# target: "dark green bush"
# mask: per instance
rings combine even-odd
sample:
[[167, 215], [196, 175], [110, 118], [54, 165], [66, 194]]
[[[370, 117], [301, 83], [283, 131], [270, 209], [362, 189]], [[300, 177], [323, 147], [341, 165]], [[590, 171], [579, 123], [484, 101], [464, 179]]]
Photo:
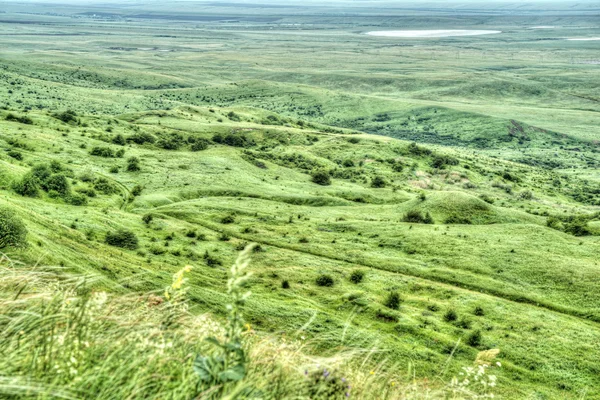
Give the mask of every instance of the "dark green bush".
[[126, 170], [129, 172], [136, 172], [141, 170], [140, 164], [140, 160], [136, 157], [130, 157], [127, 161], [127, 165]]
[[143, 189], [144, 188], [140, 185], [135, 185], [131, 190], [131, 194], [136, 197], [140, 195], [142, 193]]
[[106, 243], [112, 246], [133, 250], [138, 247], [138, 239], [136, 235], [132, 232], [128, 230], [123, 229], [119, 229], [119, 230], [107, 233], [105, 240]]
[[355, 165], [352, 159], [346, 159], [342, 162], [342, 166], [347, 167], [347, 168], [354, 167]]
[[21, 219], [16, 215], [12, 209], [5, 207], [0, 207], [0, 249], [10, 246], [15, 247], [24, 247], [27, 243], [27, 230]]
[[481, 331], [477, 330], [469, 334], [466, 339], [466, 342], [469, 346], [476, 347], [480, 346], [482, 342], [482, 336]]
[[387, 296], [384, 302], [384, 305], [389, 308], [395, 310], [399, 309], [400, 304], [402, 300], [398, 292], [394, 291], [391, 291]]
[[480, 306], [476, 306], [473, 312], [474, 315], [477, 316], [484, 316], [485, 314], [485, 313], [484, 309]]
[[126, 145], [126, 141], [125, 137], [121, 134], [116, 134], [111, 140], [112, 143], [115, 144], [122, 146]]
[[364, 278], [365, 273], [363, 272], [365, 271], [359, 270], [358, 269], [353, 271], [352, 272], [349, 279], [350, 279], [351, 282], [355, 284], [361, 283]]
[[437, 155], [433, 156], [431, 164], [433, 168], [442, 169], [449, 165], [450, 165], [454, 166], [459, 164], [459, 160], [453, 157], [445, 155]]
[[17, 116], [11, 113], [9, 113], [5, 118], [5, 120], [10, 121], [17, 122], [30, 125], [33, 124], [33, 120], [30, 118], [26, 116]]
[[289, 281], [287, 280], [283, 280], [281, 285], [283, 289], [289, 289], [290, 287]]
[[386, 186], [387, 184], [385, 180], [381, 177], [379, 176], [375, 176], [371, 182], [371, 187], [376, 188], [382, 188]]
[[158, 140], [156, 144], [160, 147], [167, 150], [177, 150], [183, 145], [185, 141], [183, 136], [179, 134], [175, 133], [170, 133], [163, 136]]
[[455, 310], [451, 309], [447, 310], [443, 317], [446, 322], [452, 322], [457, 320], [458, 318], [458, 316]]
[[230, 214], [222, 218], [221, 221], [222, 224], [231, 224], [235, 222], [235, 216]]
[[156, 137], [151, 134], [147, 133], [136, 133], [126, 138], [127, 143], [128, 142], [132, 142], [141, 145], [148, 143], [152, 144], [156, 142]]
[[65, 123], [76, 122], [77, 122], [77, 115], [74, 111], [70, 110], [69, 110], [62, 112], [53, 114], [52, 116], [57, 119]]
[[472, 224], [472, 221], [467, 217], [461, 216], [457, 214], [450, 214], [445, 220], [445, 224]]
[[415, 210], [410, 210], [402, 218], [403, 222], [416, 223], [431, 224], [435, 223], [434, 222], [431, 216], [428, 211], [425, 215], [420, 212], [421, 211]]
[[200, 138], [193, 141], [195, 142], [191, 144], [191, 150], [195, 152], [205, 150], [207, 149], [209, 145], [209, 141], [205, 139], [201, 138]]
[[96, 156], [108, 158], [114, 158], [115, 154], [113, 150], [107, 147], [103, 147], [97, 146], [95, 148], [94, 146], [90, 152], [91, 155]]
[[30, 173], [25, 174], [21, 179], [13, 183], [12, 187], [14, 191], [18, 194], [22, 196], [31, 197], [35, 197], [39, 196], [40, 186], [39, 180], [35, 177], [33, 173], [29, 172]]
[[73, 193], [69, 195], [64, 199], [69, 203], [69, 204], [77, 206], [83, 206], [87, 204], [87, 197], [83, 194], [77, 193]]
[[146, 214], [142, 216], [142, 220], [146, 225], [150, 224], [153, 220], [154, 218], [152, 214]]
[[94, 189], [95, 189], [107, 195], [114, 194], [117, 190], [113, 184], [105, 178], [100, 178], [96, 179], [94, 183]]
[[316, 283], [318, 286], [325, 287], [330, 287], [334, 285], [334, 280], [331, 276], [326, 274], [322, 274], [316, 278]]
[[23, 154], [20, 152], [15, 150], [11, 150], [7, 152], [7, 154], [8, 156], [16, 160], [21, 161], [23, 160]]
[[48, 192], [53, 191], [57, 192], [62, 197], [68, 196], [71, 191], [70, 183], [65, 175], [61, 174], [53, 174], [46, 179], [42, 183], [42, 188]]
[[331, 184], [331, 180], [330, 175], [329, 173], [323, 170], [318, 170], [314, 172], [311, 174], [312, 182], [317, 184], [319, 185], [326, 186]]

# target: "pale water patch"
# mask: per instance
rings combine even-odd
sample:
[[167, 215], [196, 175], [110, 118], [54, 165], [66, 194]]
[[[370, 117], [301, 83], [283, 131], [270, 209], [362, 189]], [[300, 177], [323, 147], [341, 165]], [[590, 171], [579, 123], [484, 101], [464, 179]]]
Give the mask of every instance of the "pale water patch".
[[528, 28], [529, 29], [554, 29], [557, 27], [555, 26], [536, 26]]
[[569, 38], [566, 40], [573, 41], [596, 41], [600, 40], [600, 37], [592, 37], [590, 38]]
[[502, 31], [486, 30], [396, 30], [394, 31], [377, 31], [367, 32], [366, 35], [385, 37], [419, 38], [439, 38], [444, 37], [469, 36], [495, 34], [503, 33]]

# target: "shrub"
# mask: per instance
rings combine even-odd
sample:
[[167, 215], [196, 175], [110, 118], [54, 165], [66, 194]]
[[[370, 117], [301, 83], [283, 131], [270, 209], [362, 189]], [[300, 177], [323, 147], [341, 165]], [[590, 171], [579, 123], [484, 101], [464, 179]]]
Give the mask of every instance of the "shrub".
[[457, 320], [458, 318], [458, 316], [455, 310], [451, 309], [447, 310], [443, 317], [445, 322], [452, 322]]
[[119, 230], [107, 233], [105, 240], [106, 243], [112, 246], [133, 250], [138, 247], [138, 239], [136, 235], [132, 232], [128, 230], [123, 229], [119, 229]]
[[234, 215], [227, 215], [221, 219], [221, 223], [224, 224], [231, 224], [235, 222], [235, 218]]
[[106, 178], [98, 178], [94, 183], [94, 189], [95, 189], [107, 195], [108, 195], [112, 194], [116, 192], [116, 189], [113, 184], [109, 182]]
[[125, 137], [121, 134], [116, 134], [111, 140], [112, 143], [118, 145], [122, 146], [126, 145], [126, 141]]
[[52, 115], [55, 118], [65, 123], [76, 122], [77, 118], [76, 119], [77, 114], [73, 111], [72, 110], [68, 110], [60, 113], [56, 113]]
[[318, 276], [315, 281], [318, 286], [325, 287], [330, 287], [334, 285], [334, 280], [331, 276], [326, 274], [321, 274], [323, 275]]
[[142, 220], [146, 225], [150, 224], [153, 220], [153, 218], [154, 218], [152, 214], [146, 214], [142, 216]]
[[433, 152], [432, 151], [426, 148], [419, 146], [414, 142], [408, 145], [407, 150], [408, 153], [417, 156], [429, 155]]
[[96, 156], [107, 158], [114, 158], [115, 154], [113, 150], [107, 147], [94, 146], [90, 152], [91, 155]]
[[375, 176], [372, 181], [371, 183], [371, 187], [376, 188], [381, 188], [385, 187], [387, 183], [386, 182], [383, 178], [379, 176]]
[[69, 195], [64, 199], [69, 203], [69, 204], [77, 206], [83, 206], [87, 204], [87, 197], [83, 194], [77, 193], [73, 193]]
[[7, 154], [8, 156], [16, 160], [21, 161], [23, 160], [23, 156], [21, 152], [14, 150], [10, 150]]
[[156, 142], [156, 137], [151, 134], [147, 133], [137, 133], [127, 137], [126, 141], [128, 142], [132, 142], [141, 145], [146, 143], [150, 143], [152, 144]]
[[62, 174], [53, 174], [45, 180], [42, 184], [42, 188], [48, 192], [53, 191], [57, 192], [60, 196], [64, 197], [68, 195], [71, 191], [70, 184], [66, 176]]
[[132, 195], [137, 197], [138, 196], [142, 193], [143, 189], [144, 188], [140, 185], [136, 185], [132, 188], [131, 193]]
[[484, 316], [485, 314], [485, 313], [484, 309], [480, 306], [476, 306], [473, 312], [474, 315], [477, 316]]
[[458, 165], [459, 163], [458, 159], [455, 158], [450, 156], [444, 155], [435, 155], [432, 160], [431, 164], [433, 168], [442, 169], [449, 165]]
[[171, 133], [162, 137], [158, 140], [157, 145], [162, 148], [168, 150], [177, 150], [182, 146], [184, 142], [184, 137], [176, 133]]
[[125, 149], [120, 149], [115, 152], [115, 157], [120, 158], [122, 158], [123, 157], [125, 153]]
[[13, 183], [12, 187], [14, 191], [18, 194], [22, 196], [31, 197], [38, 197], [40, 188], [39, 184], [39, 180], [31, 172], [26, 174], [19, 180]]
[[354, 167], [355, 165], [352, 159], [346, 159], [342, 162], [342, 166], [349, 168], [350, 167]]
[[387, 296], [384, 302], [385, 306], [391, 309], [397, 310], [399, 307], [402, 300], [398, 292], [394, 291], [391, 291]]
[[129, 172], [136, 172], [141, 170], [140, 165], [140, 160], [136, 157], [130, 157], [127, 161], [127, 165], [126, 170]]
[[10, 121], [17, 122], [30, 125], [33, 124], [33, 120], [30, 118], [26, 116], [17, 116], [11, 113], [9, 113], [5, 118], [5, 120]]
[[353, 271], [352, 272], [350, 276], [350, 281], [355, 284], [361, 283], [363, 281], [365, 273], [363, 272], [365, 271], [359, 270], [358, 269]]
[[21, 247], [26, 246], [27, 230], [21, 219], [16, 215], [12, 209], [5, 207], [0, 207], [0, 249], [10, 246], [15, 247]]
[[289, 289], [290, 287], [289, 281], [288, 280], [284, 280], [283, 282], [282, 280], [282, 285], [281, 285], [283, 289]]
[[195, 152], [205, 150], [207, 149], [209, 145], [209, 141], [205, 139], [201, 138], [198, 138], [191, 146], [191, 150]]
[[109, 172], [113, 174], [117, 174], [119, 171], [119, 166], [115, 165], [112, 165], [109, 170]]
[[593, 234], [590, 230], [588, 225], [588, 221], [578, 218], [574, 218], [573, 220], [568, 222], [564, 224], [564, 231], [571, 234], [575, 236], [587, 236]]
[[318, 185], [327, 186], [331, 184], [331, 180], [330, 176], [328, 172], [321, 170], [320, 170], [313, 172], [311, 176], [312, 182], [318, 184]]
[[481, 331], [477, 330], [470, 333], [467, 337], [466, 342], [469, 346], [476, 347], [480, 346], [482, 341], [482, 336]]
[[433, 224], [434, 222], [432, 217], [428, 211], [424, 216], [420, 211], [416, 210], [410, 210], [403, 216], [402, 221], [405, 222], [414, 223]]
[[446, 218], [444, 223], [447, 224], [472, 224], [472, 221], [467, 217], [461, 216], [457, 214], [451, 214]]

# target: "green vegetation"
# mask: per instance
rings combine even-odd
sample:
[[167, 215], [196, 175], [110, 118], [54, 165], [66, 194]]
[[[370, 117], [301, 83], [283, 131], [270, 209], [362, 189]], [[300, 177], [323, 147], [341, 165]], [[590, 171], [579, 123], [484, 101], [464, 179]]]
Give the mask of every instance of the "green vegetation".
[[[423, 398], [476, 398], [488, 392], [448, 384], [462, 372], [471, 382], [482, 367], [498, 378], [492, 393], [501, 398], [595, 398], [600, 396], [599, 338], [600, 165], [597, 42], [561, 40], [570, 36], [597, 36], [597, 16], [585, 8], [561, 12], [561, 30], [528, 29], [529, 25], [556, 25], [555, 17], [536, 8], [525, 17], [485, 4], [432, 17], [423, 5], [407, 9], [397, 4], [376, 16], [370, 6], [341, 13], [340, 8], [284, 5], [278, 8], [216, 4], [205, 10], [191, 1], [184, 17], [165, 3], [89, 7], [71, 2], [56, 9], [42, 2], [35, 9], [11, 3], [3, 8], [0, 77], [0, 234], [3, 257], [0, 284], [0, 397], [15, 398], [235, 398], [345, 398], [349, 385], [351, 398]], [[504, 34], [424, 40], [370, 37], [361, 33], [400, 26], [412, 29], [498, 28]], [[238, 252], [256, 242], [236, 265]]]

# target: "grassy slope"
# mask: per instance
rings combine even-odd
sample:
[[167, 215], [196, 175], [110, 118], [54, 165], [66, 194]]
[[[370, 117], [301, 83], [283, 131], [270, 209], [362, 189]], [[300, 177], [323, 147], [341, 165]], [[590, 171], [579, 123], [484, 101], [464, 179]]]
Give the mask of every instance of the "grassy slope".
[[[320, 22], [320, 30], [292, 31], [283, 25], [274, 34], [268, 25], [242, 27], [202, 26], [136, 23], [134, 31], [115, 20], [100, 23], [57, 17], [40, 17], [57, 26], [32, 24], [25, 33], [16, 24], [5, 24], [0, 98], [11, 112], [33, 118], [33, 126], [3, 120], [9, 111], [0, 111], [1, 146], [22, 152], [23, 162], [1, 154], [2, 204], [15, 208], [29, 226], [31, 248], [11, 254], [29, 263], [60, 264], [79, 272], [99, 272], [103, 278], [96, 285], [123, 293], [161, 289], [184, 264], [194, 264], [190, 294], [198, 311], [223, 312], [226, 269], [242, 244], [256, 240], [265, 251], [255, 254], [253, 290], [247, 317], [260, 331], [291, 332], [310, 321], [307, 334], [315, 341], [310, 351], [332, 354], [341, 347], [370, 348], [376, 342], [402, 368], [412, 361], [419, 378], [437, 374], [457, 341], [462, 340], [447, 375], [470, 363], [479, 349], [463, 344], [469, 332], [483, 331], [482, 348], [501, 348], [500, 392], [507, 397], [578, 398], [584, 389], [590, 397], [599, 396], [597, 335], [600, 313], [596, 285], [598, 237], [577, 238], [545, 227], [544, 213], [593, 213], [598, 199], [586, 179], [597, 180], [597, 78], [593, 65], [577, 63], [594, 57], [593, 47], [586, 43], [544, 41], [544, 32], [531, 33], [515, 20], [485, 21], [493, 26], [506, 24], [510, 37], [429, 41], [425, 44], [384, 42], [356, 34], [376, 27], [373, 20], [320, 20], [311, 17], [283, 22]], [[73, 169], [74, 187], [90, 186], [77, 178], [85, 173], [108, 178], [118, 188], [116, 195], [91, 198], [87, 207], [75, 207], [47, 197], [26, 200], [10, 191], [10, 181], [24, 174], [31, 164], [56, 160]], [[127, 145], [124, 159], [105, 159], [88, 155], [93, 146], [121, 147], [105, 142], [118, 133], [128, 136], [141, 130], [161, 137], [173, 133], [209, 139], [216, 133], [243, 132], [258, 143], [247, 150], [214, 144], [203, 152], [167, 151], [151, 145]], [[430, 157], [407, 153], [407, 143], [392, 138], [425, 141], [434, 151], [459, 158], [459, 165], [435, 171]], [[348, 179], [334, 178], [331, 187], [310, 183], [309, 170], [284, 157], [301, 153], [310, 164], [344, 171]], [[135, 231], [142, 243], [138, 251], [118, 250], [103, 243], [105, 232], [121, 227]], [[86, 126], [63, 124], [48, 114], [69, 108], [77, 110]], [[400, 222], [409, 209], [432, 213], [435, 226]], [[399, 290], [404, 300], [399, 311], [387, 311], [381, 303], [390, 290]], [[333, 288], [318, 288], [313, 282], [320, 273], [330, 273], [337, 282]], [[126, 157], [139, 156], [143, 170], [136, 173], [123, 172]], [[368, 272], [364, 283], [353, 285], [347, 279], [356, 267]], [[455, 308], [464, 324], [444, 322], [445, 310]], [[472, 225], [444, 225], [449, 216], [469, 218]], [[387, 188], [375, 189], [369, 186], [375, 176], [385, 177]], [[206, 240], [195, 240], [184, 235], [190, 228], [206, 235]], [[137, 183], [144, 187], [142, 194], [129, 203], [130, 192]], [[206, 251], [223, 265], [208, 267], [203, 257]], [[594, 34], [593, 29], [572, 29], [560, 34]], [[140, 219], [147, 212], [157, 216], [148, 227]], [[518, 185], [504, 179], [504, 171], [520, 177]], [[403, 163], [403, 172], [395, 172], [387, 159]], [[235, 224], [221, 224], [222, 217], [235, 214]], [[399, 21], [377, 19], [382, 26], [395, 27]], [[576, 201], [581, 190], [590, 195], [586, 204]], [[339, 168], [339, 161], [351, 159], [356, 167]], [[486, 316], [473, 316], [475, 306], [483, 307]], [[588, 21], [572, 19], [561, 23], [590, 25]], [[417, 18], [407, 22], [418, 27], [427, 22]], [[518, 195], [529, 190], [535, 194], [530, 200]], [[515, 186], [511, 195], [498, 184]], [[357, 130], [389, 137], [357, 135]], [[495, 201], [491, 205], [481, 200], [481, 194]], [[226, 116], [233, 109], [240, 120]], [[108, 172], [116, 163], [122, 172]], [[280, 288], [285, 279], [292, 288]], [[218, 240], [225, 232], [230, 241]], [[16, 148], [14, 139], [27, 148]]]

